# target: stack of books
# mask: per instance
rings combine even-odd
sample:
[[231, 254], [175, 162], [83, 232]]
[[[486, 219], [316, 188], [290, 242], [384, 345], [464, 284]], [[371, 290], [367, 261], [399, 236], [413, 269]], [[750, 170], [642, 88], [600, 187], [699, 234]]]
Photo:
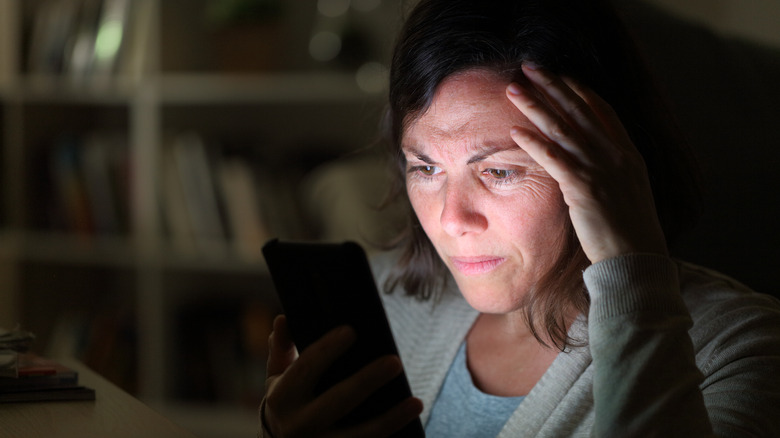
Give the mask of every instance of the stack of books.
[[79, 384], [77, 372], [53, 360], [41, 357], [28, 353], [18, 354], [16, 376], [0, 377], [0, 403], [40, 401], [91, 400], [95, 400], [95, 391]]
[[17, 329], [10, 332], [0, 328], [0, 403], [26, 402], [33, 401], [90, 400], [95, 400], [95, 391], [79, 384], [77, 372], [53, 360], [30, 353], [17, 351], [26, 349], [33, 337], [31, 334]]

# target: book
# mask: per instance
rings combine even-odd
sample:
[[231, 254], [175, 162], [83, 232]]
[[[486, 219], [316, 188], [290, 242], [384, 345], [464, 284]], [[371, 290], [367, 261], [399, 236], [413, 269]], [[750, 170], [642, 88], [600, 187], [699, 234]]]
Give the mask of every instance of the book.
[[165, 228], [174, 249], [183, 254], [190, 254], [196, 252], [195, 234], [192, 223], [189, 217], [187, 205], [173, 150], [169, 143], [172, 139], [166, 139], [166, 146], [162, 150], [160, 207], [163, 214]]
[[26, 353], [27, 354], [19, 354], [17, 360], [17, 367], [18, 371], [16, 377], [0, 377], [0, 393], [18, 391], [25, 391], [63, 387], [74, 387], [78, 382], [78, 376], [77, 372], [55, 361]]
[[261, 259], [261, 247], [271, 236], [262, 213], [262, 209], [257, 191], [257, 184], [251, 168], [247, 161], [241, 158], [231, 157], [220, 161], [217, 166], [217, 179], [225, 206], [226, 214], [231, 233], [231, 240], [236, 251], [244, 260], [255, 261]]
[[50, 165], [51, 179], [53, 183], [54, 199], [56, 204], [55, 208], [61, 217], [62, 223], [55, 225], [82, 236], [89, 236], [94, 230], [89, 203], [89, 197], [83, 176], [81, 155], [83, 151], [81, 138], [73, 136], [63, 136], [54, 144], [50, 157]]
[[130, 185], [128, 148], [125, 134], [113, 132], [92, 132], [81, 135], [64, 134], [53, 142], [49, 160], [49, 167], [51, 186], [52, 212], [51, 227], [83, 236], [100, 235], [118, 235], [127, 231], [129, 219]]
[[30, 72], [36, 74], [59, 74], [64, 70], [66, 61], [66, 54], [77, 24], [80, 0], [63, 0], [54, 2], [43, 2], [37, 7], [32, 28], [29, 55], [27, 62]]
[[156, 2], [134, 0], [130, 6], [127, 15], [126, 29], [123, 36], [121, 52], [116, 62], [116, 74], [133, 78], [139, 78], [149, 70], [149, 63], [156, 57], [147, 49], [153, 45], [156, 23], [155, 16], [157, 6]]
[[41, 389], [20, 390], [5, 392], [0, 390], [0, 403], [11, 403], [41, 401], [91, 401], [96, 399], [95, 392], [92, 388], [77, 385], [69, 387], [56, 387]]
[[99, 21], [102, 4], [100, 0], [82, 0], [78, 6], [76, 23], [70, 35], [72, 43], [66, 49], [65, 56], [64, 71], [75, 83], [80, 84], [85, 83], [92, 71], [97, 35], [97, 25]]
[[222, 254], [227, 247], [227, 239], [226, 228], [223, 221], [217, 189], [214, 183], [214, 171], [210, 163], [210, 159], [205, 142], [201, 136], [194, 132], [185, 132], [177, 135], [172, 144], [172, 154], [184, 198], [186, 209], [194, 235], [197, 248], [203, 254]]
[[56, 361], [29, 353], [19, 353], [17, 360], [17, 377], [0, 377], [0, 403], [35, 401], [91, 400], [95, 400], [95, 391], [78, 383], [78, 372]]
[[117, 153], [111, 139], [108, 135], [95, 133], [87, 136], [81, 145], [80, 164], [86, 192], [88, 199], [88, 205], [95, 233], [103, 235], [117, 235], [123, 230], [120, 203], [125, 202], [125, 197], [120, 195], [119, 179], [115, 155]]
[[[124, 60], [124, 56], [136, 56], [142, 42], [134, 33], [148, 32], [148, 2], [138, 2], [134, 0], [58, 0], [54, 1], [37, 2], [30, 33], [29, 56], [27, 64], [31, 73], [50, 75], [66, 74], [76, 85], [87, 85], [101, 79], [110, 79], [120, 72], [120, 64], [130, 64], [134, 60]], [[143, 27], [136, 32], [135, 14], [136, 4], [146, 5], [146, 9], [141, 17], [146, 20]], [[133, 51], [129, 54], [125, 54], [129, 50]]]
[[126, 42], [129, 24], [129, 18], [131, 11], [131, 0], [102, 0], [102, 6], [95, 36], [91, 74], [104, 76], [115, 74]]

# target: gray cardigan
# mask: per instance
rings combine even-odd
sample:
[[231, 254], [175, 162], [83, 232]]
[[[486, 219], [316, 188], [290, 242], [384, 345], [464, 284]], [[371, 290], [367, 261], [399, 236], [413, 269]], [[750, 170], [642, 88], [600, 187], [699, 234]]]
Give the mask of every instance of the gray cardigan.
[[[588, 346], [575, 348], [559, 355], [510, 418], [498, 437], [558, 437], [583, 436], [608, 437], [651, 436], [670, 437], [739, 436], [780, 437], [780, 306], [774, 298], [753, 292], [732, 280], [704, 269], [655, 255], [629, 255], [597, 263], [584, 271], [584, 280], [592, 301], [589, 316], [581, 316], [573, 325], [569, 334], [588, 341]], [[427, 421], [431, 408], [459, 346], [478, 315], [453, 287], [437, 303], [416, 301], [397, 290], [383, 298], [412, 390], [424, 402], [423, 423]], [[380, 288], [394, 259], [388, 255], [375, 258], [373, 266]]]

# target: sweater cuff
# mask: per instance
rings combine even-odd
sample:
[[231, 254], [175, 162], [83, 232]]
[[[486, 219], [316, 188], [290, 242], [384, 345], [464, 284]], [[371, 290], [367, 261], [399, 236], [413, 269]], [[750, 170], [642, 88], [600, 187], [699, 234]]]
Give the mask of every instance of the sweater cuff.
[[687, 311], [681, 297], [677, 264], [668, 257], [654, 254], [630, 254], [604, 260], [590, 266], [584, 272], [584, 281], [591, 298], [590, 320], [598, 321], [617, 316], [641, 312], [645, 314], [656, 313], [667, 315], [680, 313], [685, 315]]

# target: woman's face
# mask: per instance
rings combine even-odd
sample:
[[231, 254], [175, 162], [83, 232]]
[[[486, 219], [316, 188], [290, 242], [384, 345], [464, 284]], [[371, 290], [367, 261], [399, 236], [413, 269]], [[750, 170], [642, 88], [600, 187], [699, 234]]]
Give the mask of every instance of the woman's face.
[[407, 161], [406, 177], [408, 196], [421, 225], [442, 259], [452, 273], [462, 293], [473, 308], [485, 313], [507, 313], [520, 309], [523, 296], [555, 263], [565, 242], [564, 235], [568, 213], [556, 181], [512, 140], [509, 133], [512, 126], [533, 126], [506, 98], [507, 81], [495, 74], [484, 71], [469, 71], [448, 78], [440, 86], [429, 109], [409, 126], [403, 136], [402, 149]]

